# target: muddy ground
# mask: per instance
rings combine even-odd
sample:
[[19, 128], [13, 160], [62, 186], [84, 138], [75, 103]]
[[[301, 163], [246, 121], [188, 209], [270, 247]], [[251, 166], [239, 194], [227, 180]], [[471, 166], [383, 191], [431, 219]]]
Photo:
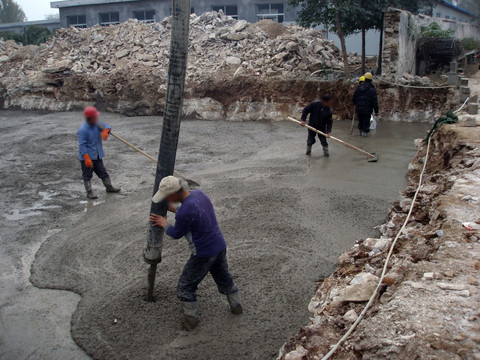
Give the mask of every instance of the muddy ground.
[[[332, 143], [330, 159], [322, 158], [318, 144], [311, 159], [304, 156], [305, 132], [291, 123], [240, 123], [189, 121], [183, 122], [177, 161], [178, 169], [196, 179], [214, 202], [221, 227], [228, 242], [231, 270], [244, 298], [245, 315], [238, 317], [229, 314], [226, 300], [218, 293], [210, 277], [199, 288], [201, 325], [191, 334], [180, 331], [180, 310], [175, 294], [176, 281], [189, 254], [186, 241], [165, 240], [163, 263], [159, 266], [155, 304], [144, 302], [147, 267], [141, 260], [155, 165], [111, 138], [105, 146], [107, 166], [115, 183], [124, 188], [121, 195], [105, 195], [97, 178], [93, 185], [100, 198], [94, 202], [85, 202], [76, 153], [76, 129], [82, 121], [78, 113], [47, 114], [0, 111], [0, 143], [4, 153], [0, 159], [1, 210], [0, 225], [0, 358], [84, 359], [89, 355], [98, 359], [168, 358], [173, 359], [273, 359], [282, 345], [309, 318], [307, 307], [319, 276], [328, 276], [334, 268], [338, 257], [358, 239], [377, 235], [373, 227], [386, 219], [389, 204], [404, 186], [406, 168], [415, 152], [412, 139], [424, 136], [425, 124], [381, 123], [376, 135], [366, 139], [348, 135], [348, 122], [336, 122], [334, 132], [340, 137], [381, 155], [379, 163], [369, 163], [349, 150]], [[161, 117], [126, 118], [108, 113], [105, 117], [118, 133], [155, 155], [161, 127]], [[30, 269], [35, 254], [31, 279], [38, 288], [29, 283]]]

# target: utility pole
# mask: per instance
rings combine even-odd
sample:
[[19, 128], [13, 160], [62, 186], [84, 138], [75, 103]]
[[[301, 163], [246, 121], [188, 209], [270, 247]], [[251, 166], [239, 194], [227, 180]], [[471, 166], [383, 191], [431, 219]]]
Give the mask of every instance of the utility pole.
[[[157, 191], [160, 183], [164, 177], [172, 175], [174, 171], [181, 119], [180, 119], [183, 100], [187, 63], [190, 13], [190, 0], [172, 0], [172, 21], [167, 93], [160, 147], [153, 194]], [[153, 227], [149, 222], [146, 248], [144, 252], [144, 259], [150, 266], [148, 273], [148, 291], [146, 301], [154, 302], [153, 294], [157, 265], [161, 262], [164, 231], [161, 227]], [[166, 216], [167, 212], [167, 205], [165, 201], [159, 204], [151, 203], [151, 213]]]

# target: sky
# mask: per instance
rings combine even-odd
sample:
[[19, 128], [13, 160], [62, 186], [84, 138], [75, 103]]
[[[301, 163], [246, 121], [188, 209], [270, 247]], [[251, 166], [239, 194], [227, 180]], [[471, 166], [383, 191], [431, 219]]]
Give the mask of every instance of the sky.
[[58, 9], [50, 9], [50, 0], [15, 0], [22, 8], [26, 14], [28, 21], [39, 20], [44, 20], [46, 15], [51, 14], [58, 14]]

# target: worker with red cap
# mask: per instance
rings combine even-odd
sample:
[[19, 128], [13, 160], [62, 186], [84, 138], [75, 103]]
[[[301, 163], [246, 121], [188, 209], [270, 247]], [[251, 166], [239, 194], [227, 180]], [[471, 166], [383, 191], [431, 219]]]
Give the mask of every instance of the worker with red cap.
[[115, 188], [112, 184], [108, 173], [103, 164], [104, 153], [103, 149], [102, 142], [107, 140], [112, 127], [107, 124], [99, 124], [99, 113], [95, 107], [89, 105], [84, 111], [85, 123], [79, 129], [77, 133], [79, 145], [79, 159], [81, 163], [82, 171], [82, 176], [88, 199], [96, 199], [92, 189], [91, 181], [94, 172], [102, 181], [108, 193], [116, 193], [120, 192], [120, 188]]

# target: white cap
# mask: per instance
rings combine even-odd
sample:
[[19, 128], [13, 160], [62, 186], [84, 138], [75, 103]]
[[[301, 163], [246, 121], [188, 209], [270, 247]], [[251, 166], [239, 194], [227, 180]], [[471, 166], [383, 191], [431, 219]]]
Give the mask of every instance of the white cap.
[[180, 179], [173, 176], [168, 176], [164, 178], [163, 178], [159, 186], [159, 188], [157, 192], [154, 196], [152, 200], [154, 203], [158, 203], [164, 200], [166, 197], [175, 193], [182, 189], [182, 185]]

